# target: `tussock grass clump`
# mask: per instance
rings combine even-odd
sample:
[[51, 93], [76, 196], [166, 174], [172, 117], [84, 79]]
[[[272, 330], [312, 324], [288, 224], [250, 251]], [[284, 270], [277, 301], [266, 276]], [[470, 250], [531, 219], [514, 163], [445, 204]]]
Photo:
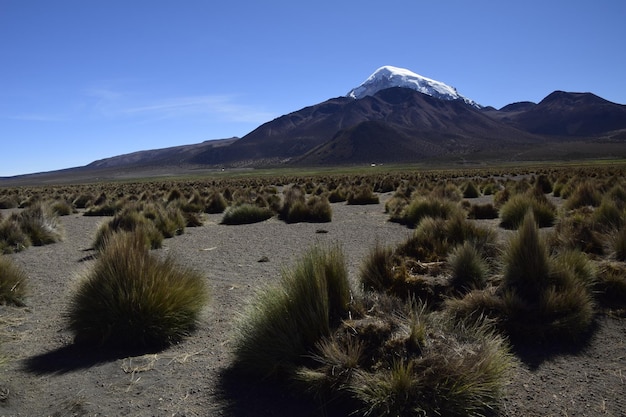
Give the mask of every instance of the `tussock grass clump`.
[[313, 195], [305, 202], [298, 200], [291, 205], [284, 219], [288, 223], [306, 222], [317, 223], [330, 222], [332, 218], [332, 209], [328, 200], [324, 197]]
[[348, 191], [343, 186], [339, 186], [329, 191], [328, 198], [328, 199], [330, 203], [335, 203], [344, 202], [347, 200], [348, 196]]
[[345, 321], [332, 336], [322, 339], [312, 357], [313, 363], [298, 370], [298, 378], [320, 396], [330, 392], [335, 399], [337, 395], [354, 404], [355, 412], [361, 415], [392, 416], [419, 415], [480, 416], [498, 408], [513, 360], [503, 339], [484, 324], [459, 324], [442, 314], [429, 311], [422, 304], [390, 302], [384, 297], [365, 301], [368, 314]]
[[52, 203], [51, 204], [51, 210], [59, 216], [67, 216], [75, 212], [74, 208], [70, 202], [63, 200], [59, 200], [61, 201], [56, 201]]
[[406, 224], [412, 227], [416, 226], [421, 220], [427, 217], [434, 218], [448, 219], [462, 212], [461, 207], [456, 203], [447, 199], [424, 197], [415, 197], [404, 210], [400, 218], [400, 223]]
[[236, 225], [256, 223], [264, 221], [274, 216], [274, 212], [270, 209], [266, 207], [260, 207], [256, 205], [245, 203], [237, 206], [233, 206], [226, 210], [222, 219], [222, 224], [229, 225]]
[[476, 198], [480, 196], [480, 192], [478, 188], [474, 182], [470, 181], [463, 186], [463, 197], [466, 198]]
[[306, 361], [306, 357], [322, 337], [330, 336], [332, 326], [346, 316], [351, 299], [351, 293], [342, 250], [336, 247], [326, 250], [319, 247], [314, 247], [300, 259], [292, 270], [284, 270], [279, 286], [268, 287], [261, 291], [239, 320], [237, 327], [234, 352], [237, 366], [243, 370], [263, 377], [274, 376], [293, 376], [296, 369]]
[[596, 207], [600, 205], [602, 199], [602, 195], [595, 184], [591, 181], [584, 181], [576, 186], [571, 194], [566, 196], [565, 209], [570, 210], [586, 206], [591, 206]]
[[509, 199], [500, 209], [501, 227], [508, 229], [515, 229], [519, 227], [524, 219], [528, 210], [532, 211], [535, 220], [540, 227], [548, 227], [553, 224], [556, 216], [556, 208], [547, 199], [538, 197], [533, 194], [516, 194]]
[[593, 220], [593, 211], [589, 208], [585, 207], [570, 212], [565, 216], [559, 219], [555, 228], [555, 233], [552, 238], [552, 246], [559, 247], [565, 249], [577, 249], [589, 254], [603, 255], [606, 251], [607, 244], [605, 235], [597, 230]]
[[23, 306], [25, 297], [27, 293], [28, 281], [28, 275], [8, 257], [0, 255], [0, 304], [9, 304], [19, 306]]
[[498, 209], [494, 207], [492, 203], [487, 203], [483, 204], [472, 204], [469, 209], [468, 214], [468, 218], [473, 219], [495, 219], [499, 217], [499, 213]]
[[125, 347], [160, 347], [179, 341], [194, 329], [201, 311], [209, 298], [203, 277], [194, 271], [178, 266], [172, 258], [162, 259], [152, 255], [146, 247], [142, 234], [134, 233], [114, 233], [92, 268], [83, 276], [71, 298], [67, 315], [69, 328], [73, 333], [77, 343]]
[[626, 266], [623, 262], [607, 261], [601, 263], [598, 268], [599, 270], [594, 290], [600, 304], [606, 308], [617, 312], [626, 317]]
[[30, 237], [21, 229], [19, 218], [19, 215], [15, 214], [7, 218], [0, 222], [0, 253], [8, 254], [10, 253], [19, 252], [25, 249], [31, 245]]
[[484, 315], [496, 319], [505, 332], [517, 343], [533, 343], [548, 340], [575, 340], [581, 338], [589, 330], [594, 317], [594, 301], [590, 289], [590, 284], [593, 280], [593, 274], [582, 258], [574, 259], [573, 254], [558, 260], [550, 257], [546, 244], [539, 234], [535, 221], [530, 212], [506, 249], [503, 258], [503, 273], [502, 282], [495, 292], [485, 291], [472, 292], [462, 300], [451, 300], [447, 302], [447, 309], [459, 317], [476, 316], [480, 317]]
[[106, 201], [100, 204], [91, 206], [86, 209], [83, 214], [85, 216], [113, 216], [124, 208], [122, 202], [113, 201], [113, 202]]
[[363, 185], [352, 190], [348, 193], [347, 202], [348, 205], [360, 205], [379, 204], [379, 197], [373, 191], [372, 187], [368, 185]]
[[144, 207], [143, 214], [145, 217], [153, 222], [157, 230], [162, 234], [164, 238], [170, 238], [184, 233], [184, 229], [186, 225], [186, 219], [183, 211], [179, 205], [172, 203], [165, 207], [159, 204], [149, 204]]
[[619, 261], [626, 261], [626, 227], [621, 227], [616, 233], [613, 239], [613, 247], [615, 258]]
[[459, 212], [448, 219], [424, 217], [417, 226], [412, 237], [398, 247], [398, 252], [416, 259], [427, 262], [444, 260], [452, 248], [467, 241], [471, 243], [484, 254], [488, 256], [494, 255], [496, 250], [495, 242], [496, 234], [493, 230], [479, 226], [465, 219], [463, 213]]
[[4, 196], [0, 197], [0, 209], [9, 209], [18, 207], [19, 203], [19, 198], [15, 195], [7, 195], [9, 196]]
[[228, 202], [220, 192], [214, 189], [206, 200], [204, 211], [207, 213], [212, 214], [223, 213], [228, 206]]
[[623, 209], [621, 209], [615, 201], [609, 198], [603, 198], [600, 204], [593, 212], [592, 219], [598, 226], [608, 230], [615, 229], [619, 229], [624, 224], [624, 220], [626, 213]]
[[459, 290], [466, 292], [473, 289], [482, 289], [486, 288], [489, 269], [487, 262], [483, 258], [480, 252], [470, 243], [466, 241], [461, 245], [459, 245], [454, 248], [448, 257], [448, 262], [452, 272], [452, 285]]
[[54, 243], [62, 240], [64, 235], [64, 230], [59, 220], [58, 216], [49, 205], [45, 205], [41, 203], [35, 203], [27, 208], [17, 216], [20, 227], [29, 238], [30, 242], [36, 246], [41, 246]]
[[117, 232], [132, 232], [143, 235], [143, 240], [148, 248], [156, 249], [161, 247], [164, 236], [157, 228], [154, 223], [135, 207], [130, 207], [117, 214], [110, 220], [99, 227], [96, 233], [93, 246], [97, 251], [102, 251], [113, 234]]
[[380, 292], [384, 292], [389, 289], [394, 287], [395, 274], [394, 271], [394, 251], [392, 248], [384, 247], [377, 243], [374, 248], [372, 248], [362, 264], [360, 271], [360, 282], [366, 290], [371, 290]]

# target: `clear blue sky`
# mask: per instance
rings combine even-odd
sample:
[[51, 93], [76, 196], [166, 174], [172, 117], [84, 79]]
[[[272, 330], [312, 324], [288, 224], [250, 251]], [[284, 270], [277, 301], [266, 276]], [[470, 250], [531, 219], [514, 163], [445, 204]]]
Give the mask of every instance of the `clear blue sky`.
[[383, 64], [402, 67], [456, 87], [460, 93], [484, 105], [500, 107], [515, 101], [539, 101], [554, 90], [592, 92], [609, 100], [626, 105], [626, 1], [419, 1], [319, 0], [313, 1], [107, 0], [0, 0], [0, 177], [80, 166], [98, 159], [136, 151], [201, 142], [205, 140], [245, 135], [257, 126], [276, 117], [348, 92]]

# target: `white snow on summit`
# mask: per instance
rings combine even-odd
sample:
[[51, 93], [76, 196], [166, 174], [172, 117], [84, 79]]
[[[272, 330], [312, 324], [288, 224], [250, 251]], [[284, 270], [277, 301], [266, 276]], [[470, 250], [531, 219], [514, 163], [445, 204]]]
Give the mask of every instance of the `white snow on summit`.
[[421, 93], [445, 100], [461, 100], [468, 104], [478, 108], [482, 107], [478, 103], [459, 94], [456, 89], [441, 82], [420, 75], [406, 69], [390, 66], [383, 66], [377, 70], [364, 82], [359, 86], [350, 91], [347, 96], [355, 99], [359, 99], [364, 97], [373, 95], [377, 92], [384, 89], [394, 87], [400, 87], [413, 89]]

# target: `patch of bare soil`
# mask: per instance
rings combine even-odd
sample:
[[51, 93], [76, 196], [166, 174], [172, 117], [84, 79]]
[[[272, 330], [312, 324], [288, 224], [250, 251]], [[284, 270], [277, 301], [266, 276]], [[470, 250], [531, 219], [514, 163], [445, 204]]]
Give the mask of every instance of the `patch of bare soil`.
[[[238, 226], [219, 225], [222, 215], [210, 215], [204, 226], [186, 229], [184, 234], [165, 241], [158, 253], [173, 256], [178, 262], [204, 273], [213, 296], [205, 310], [197, 331], [179, 344], [158, 352], [131, 352], [76, 348], [64, 323], [64, 312], [77, 279], [92, 263], [89, 250], [97, 227], [104, 219], [76, 214], [61, 218], [67, 234], [63, 242], [41, 247], [32, 247], [10, 257], [29, 274], [31, 289], [26, 309], [0, 305], [0, 356], [4, 358], [0, 380], [0, 416], [277, 416], [342, 415], [341, 405], [332, 402], [321, 406], [310, 401], [292, 397], [286, 389], [229, 375], [233, 321], [259, 287], [278, 281], [282, 268], [288, 268], [314, 243], [341, 245], [346, 256], [350, 276], [356, 280], [361, 262], [376, 242], [391, 245], [403, 242], [412, 231], [389, 221], [384, 212], [384, 197], [381, 204], [368, 206], [333, 205], [333, 221], [325, 224], [289, 224], [273, 219], [257, 224]], [[501, 413], [506, 416], [552, 415], [557, 416], [626, 416], [626, 323], [623, 319], [600, 317], [587, 345], [581, 348], [544, 351], [540, 348], [520, 353], [520, 362], [509, 385]]]

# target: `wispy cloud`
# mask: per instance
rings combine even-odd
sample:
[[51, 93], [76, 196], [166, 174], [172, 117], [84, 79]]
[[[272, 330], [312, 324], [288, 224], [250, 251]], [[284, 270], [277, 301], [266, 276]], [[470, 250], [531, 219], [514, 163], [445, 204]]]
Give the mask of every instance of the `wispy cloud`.
[[133, 107], [124, 108], [122, 112], [128, 115], [143, 115], [151, 117], [170, 118], [178, 118], [201, 115], [209, 117], [214, 117], [229, 122], [258, 123], [266, 121], [275, 116], [274, 114], [262, 109], [249, 105], [238, 103], [235, 96], [225, 95], [200, 95], [198, 96], [188, 96], [163, 99], [154, 101]]
[[139, 118], [143, 121], [165, 119], [184, 119], [198, 116], [223, 122], [246, 123], [261, 123], [269, 120], [276, 115], [262, 108], [240, 102], [241, 96], [237, 95], [226, 95], [214, 94], [148, 98], [141, 94], [101, 87], [85, 90], [85, 95], [88, 99], [90, 110], [93, 116], [111, 118], [130, 117]]
[[26, 113], [20, 114], [6, 115], [1, 117], [9, 120], [21, 121], [42, 122], [61, 122], [69, 120], [67, 117], [58, 115], [48, 114], [40, 113], [42, 114], [32, 113]]

